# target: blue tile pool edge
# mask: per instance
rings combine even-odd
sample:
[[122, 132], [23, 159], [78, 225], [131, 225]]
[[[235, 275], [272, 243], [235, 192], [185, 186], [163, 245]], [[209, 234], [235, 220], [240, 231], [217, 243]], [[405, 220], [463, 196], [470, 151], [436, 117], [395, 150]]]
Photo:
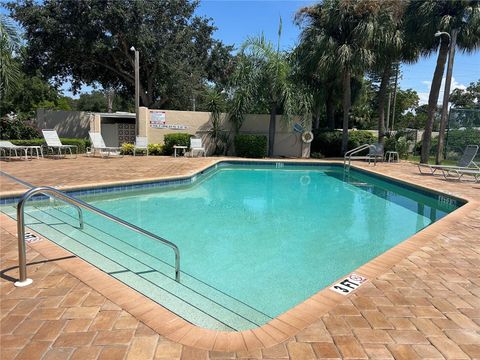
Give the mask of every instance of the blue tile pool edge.
[[[268, 166], [281, 169], [285, 166], [300, 167], [321, 167], [325, 166], [338, 167], [344, 167], [343, 163], [335, 162], [301, 161], [250, 160], [249, 160], [221, 160], [189, 176], [181, 176], [173, 178], [142, 181], [142, 180], [121, 184], [93, 186], [87, 186], [83, 188], [75, 189], [58, 189], [72, 196], [80, 196], [100, 194], [121, 191], [131, 191], [149, 188], [156, 188], [177, 185], [188, 185], [196, 182], [199, 176], [204, 176], [219, 168], [233, 165], [240, 166]], [[352, 165], [351, 169], [404, 187], [430, 197], [437, 196], [437, 200], [446, 199], [452, 199], [459, 203], [454, 205], [458, 208], [468, 203], [468, 200], [433, 189], [428, 188], [386, 175]], [[7, 196], [3, 197], [0, 194], [0, 205], [6, 205], [18, 203], [22, 195]], [[39, 201], [48, 199], [50, 197], [43, 195], [36, 195], [29, 200], [32, 201]]]

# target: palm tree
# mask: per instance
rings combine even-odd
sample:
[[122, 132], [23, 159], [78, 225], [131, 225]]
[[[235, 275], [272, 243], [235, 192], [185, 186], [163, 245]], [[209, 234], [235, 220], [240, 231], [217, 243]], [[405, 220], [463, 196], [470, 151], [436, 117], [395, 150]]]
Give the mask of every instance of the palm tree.
[[[465, 52], [475, 51], [480, 46], [480, 2], [476, 0], [427, 0], [425, 1], [411, 1], [407, 7], [406, 18], [408, 29], [409, 39], [411, 43], [422, 48], [424, 54], [430, 54], [437, 49], [438, 40], [433, 35], [438, 31], [451, 33], [455, 28], [458, 32], [457, 47]], [[448, 39], [441, 38], [436, 67], [434, 72], [428, 101], [427, 120], [423, 137], [420, 163], [428, 163], [431, 142], [431, 137], [442, 79], [449, 49]]]
[[374, 62], [374, 56], [371, 50], [371, 45], [374, 35], [374, 21], [381, 4], [377, 1], [371, 0], [358, 1], [354, 0], [326, 0], [321, 3], [300, 9], [296, 19], [305, 24], [301, 34], [301, 46], [305, 46], [305, 61], [315, 65], [311, 72], [326, 73], [336, 71], [341, 74], [343, 94], [342, 104], [343, 110], [343, 122], [342, 153], [346, 152], [348, 144], [348, 137], [349, 117], [351, 109], [351, 78], [356, 74], [362, 74]]
[[217, 89], [213, 88], [207, 88], [204, 94], [205, 102], [205, 106], [207, 110], [211, 113], [211, 127], [208, 131], [208, 135], [211, 139], [214, 145], [214, 149], [213, 154], [216, 155], [223, 154], [225, 151], [226, 144], [221, 145], [225, 137], [224, 135], [225, 131], [221, 124], [221, 114], [225, 109], [225, 104], [226, 106], [224, 94]]
[[341, 106], [341, 101], [338, 101], [342, 94], [342, 85], [338, 78], [338, 74], [335, 70], [328, 73], [316, 71], [317, 68], [316, 59], [308, 54], [312, 52], [313, 43], [308, 41], [302, 41], [295, 49], [293, 55], [295, 60], [296, 74], [297, 81], [303, 83], [312, 95], [312, 106], [313, 124], [312, 128], [317, 131], [320, 127], [320, 121], [321, 113], [325, 112], [326, 127], [330, 130], [335, 130], [335, 110]]
[[267, 108], [270, 115], [269, 128], [268, 156], [273, 156], [276, 127], [276, 116], [280, 111], [287, 120], [296, 115], [300, 115], [305, 119], [309, 119], [310, 105], [310, 97], [300, 85], [296, 84], [293, 80], [294, 69], [289, 54], [280, 50], [281, 20], [278, 35], [278, 42], [276, 47], [262, 36], [247, 39], [241, 48], [237, 68], [232, 78], [232, 90], [233, 94], [232, 105], [229, 113], [230, 119], [235, 125], [237, 132], [241, 126], [244, 114], [251, 112], [255, 104], [264, 104]]
[[20, 75], [20, 70], [17, 62], [13, 54], [20, 48], [21, 40], [16, 27], [12, 19], [0, 13], [0, 99], [5, 94], [9, 87], [14, 86]]
[[372, 69], [374, 76], [380, 80], [380, 84], [378, 94], [378, 141], [383, 144], [385, 133], [385, 108], [390, 81], [394, 66], [401, 61], [405, 61], [412, 62], [418, 58], [418, 52], [416, 48], [405, 42], [405, 31], [403, 21], [403, 17], [407, 3], [394, 0], [385, 0], [376, 18], [376, 26], [373, 47], [375, 54], [375, 60]]

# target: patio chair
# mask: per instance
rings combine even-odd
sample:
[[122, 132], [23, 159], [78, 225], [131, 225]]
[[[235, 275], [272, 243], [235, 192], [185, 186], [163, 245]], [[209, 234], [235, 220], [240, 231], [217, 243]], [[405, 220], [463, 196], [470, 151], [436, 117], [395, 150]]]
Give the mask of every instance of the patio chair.
[[190, 141], [190, 156], [193, 157], [195, 151], [198, 153], [204, 152], [203, 153], [204, 158], [206, 156], [206, 152], [205, 149], [202, 144], [202, 139], [196, 138], [191, 138]]
[[136, 150], [145, 150], [147, 156], [149, 155], [148, 146], [148, 141], [147, 137], [141, 137], [137, 136], [136, 139], [134, 148], [133, 153], [134, 156], [136, 156]]
[[[464, 151], [462, 157], [458, 161], [456, 165], [440, 165], [420, 164], [422, 163], [417, 164], [420, 173], [423, 174], [434, 175], [437, 170], [451, 170], [455, 169], [474, 170], [479, 170], [480, 166], [474, 162], [474, 160], [477, 154], [479, 149], [479, 145], [467, 145]], [[422, 168], [425, 168], [429, 170], [429, 172], [422, 171]]]
[[384, 157], [384, 145], [380, 143], [375, 143], [369, 147], [369, 151], [368, 155], [369, 159], [369, 162], [373, 159], [376, 164], [377, 160], [378, 159], [379, 159], [383, 161]]
[[47, 155], [50, 150], [52, 153], [52, 155], [55, 155], [55, 149], [57, 149], [58, 153], [57, 155], [62, 156], [62, 150], [65, 150], [63, 156], [67, 156], [67, 149], [72, 157], [73, 156], [72, 149], [75, 149], [75, 159], [78, 153], [78, 149], [76, 145], [63, 145], [58, 135], [56, 130], [52, 129], [43, 129], [42, 132], [44, 138], [47, 145]]
[[93, 155], [94, 156], [97, 151], [101, 157], [109, 157], [112, 155], [124, 157], [121, 153], [121, 147], [110, 147], [106, 146], [103, 138], [101, 133], [93, 132], [89, 132], [89, 136], [92, 144], [91, 148], [87, 149], [87, 156]]
[[21, 155], [24, 153], [26, 161], [28, 158], [28, 152], [30, 151], [31, 156], [33, 157], [34, 150], [37, 158], [43, 157], [43, 153], [42, 148], [41, 146], [19, 146], [15, 145], [9, 141], [0, 141], [0, 146], [1, 152], [3, 152], [6, 158], [7, 154], [7, 150], [10, 158], [11, 157], [13, 152], [17, 158], [18, 156], [18, 151], [20, 151]]
[[464, 175], [465, 176], [473, 176], [475, 183], [480, 182], [480, 169], [460, 168], [451, 168], [453, 169], [441, 168], [442, 172], [445, 179], [448, 180], [452, 179], [461, 181]]
[[[360, 146], [346, 152], [344, 156], [344, 166], [346, 166], [348, 160], [348, 166], [350, 166], [352, 160], [368, 160], [369, 164], [373, 159], [375, 166], [378, 158], [383, 160], [384, 156], [384, 146], [380, 143], [375, 144], [364, 144]], [[360, 153], [364, 153], [368, 148], [368, 154], [364, 155], [355, 155]]]

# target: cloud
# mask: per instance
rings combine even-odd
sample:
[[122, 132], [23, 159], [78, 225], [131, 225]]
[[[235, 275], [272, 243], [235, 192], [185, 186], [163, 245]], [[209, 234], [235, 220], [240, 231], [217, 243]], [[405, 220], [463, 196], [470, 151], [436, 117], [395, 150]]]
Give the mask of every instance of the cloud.
[[[427, 104], [428, 102], [429, 95], [431, 86], [431, 81], [425, 81], [427, 80], [420, 82], [423, 84], [427, 87], [428, 91], [426, 92], [418, 92], [419, 100], [420, 98], [419, 103], [420, 105]], [[454, 77], [452, 77], [451, 85], [450, 89], [450, 93], [454, 91], [452, 90], [458, 89], [465, 90], [467, 86], [463, 84], [456, 81]], [[438, 105], [442, 105], [443, 103], [444, 90], [445, 86], [445, 82], [446, 78], [444, 77], [443, 76], [438, 99]]]

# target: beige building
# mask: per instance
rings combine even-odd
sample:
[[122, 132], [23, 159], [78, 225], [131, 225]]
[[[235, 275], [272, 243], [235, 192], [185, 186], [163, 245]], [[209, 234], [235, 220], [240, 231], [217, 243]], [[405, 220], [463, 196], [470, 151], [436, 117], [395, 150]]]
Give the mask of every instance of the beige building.
[[[165, 110], [155, 110], [140, 106], [139, 113], [139, 123], [138, 128], [139, 136], [147, 137], [150, 144], [162, 144], [164, 140], [164, 135], [171, 133], [187, 133], [202, 139], [203, 143], [207, 150], [207, 154], [211, 154], [213, 150], [208, 134], [212, 124], [211, 114], [207, 112], [200, 112]], [[124, 142], [133, 143], [135, 139], [135, 113], [95, 113], [90, 116], [90, 131], [101, 132], [107, 146], [119, 146]], [[304, 143], [300, 133], [293, 131], [293, 123], [286, 123], [281, 116], [277, 116], [274, 150], [274, 156], [295, 157], [309, 157], [310, 151], [310, 144]], [[268, 137], [269, 115], [247, 114], [240, 130], [240, 134], [249, 134], [264, 135]], [[232, 131], [232, 124], [226, 119], [226, 114], [222, 114], [221, 119], [222, 128], [228, 131]]]
[[[55, 111], [40, 109], [37, 112], [37, 126], [42, 129], [56, 129], [60, 137], [73, 138], [88, 138], [88, 131], [101, 132], [107, 146], [119, 146], [123, 143], [135, 143], [135, 121], [136, 117], [134, 113], [121, 112], [111, 113], [94, 113], [71, 111]], [[139, 113], [139, 136], [147, 137], [150, 144], [162, 144], [164, 140], [164, 135], [171, 133], [188, 133], [201, 139], [209, 155], [214, 151], [208, 133], [212, 125], [210, 112], [175, 111], [171, 110], [155, 110], [140, 106]], [[281, 157], [310, 157], [310, 145], [302, 141], [301, 134], [293, 130], [293, 122], [288, 123], [281, 116], [277, 116], [274, 150], [274, 156]], [[252, 134], [268, 136], [269, 120], [269, 114], [248, 114], [240, 130], [240, 134]], [[226, 114], [221, 114], [221, 120], [222, 128], [233, 133], [232, 124], [226, 119]], [[231, 150], [231, 155], [235, 154], [232, 143]]]

